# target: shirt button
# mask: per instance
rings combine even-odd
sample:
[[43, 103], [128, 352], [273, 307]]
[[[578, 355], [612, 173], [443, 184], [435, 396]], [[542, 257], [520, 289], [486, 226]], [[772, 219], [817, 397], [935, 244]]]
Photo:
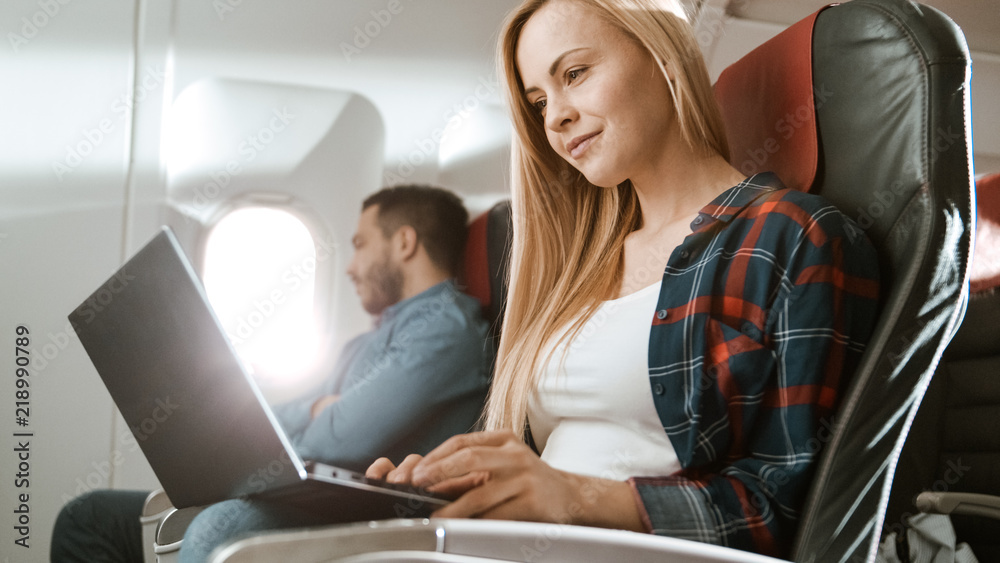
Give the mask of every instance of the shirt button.
[[667, 318], [669, 314], [667, 309], [662, 309], [657, 311], [656, 316], [659, 320], [663, 320]]
[[653, 388], [654, 393], [657, 395], [663, 395], [665, 391], [665, 390], [662, 384], [655, 384]]
[[756, 327], [749, 321], [742, 324], [741, 332], [747, 336], [752, 338], [756, 338], [758, 332]]
[[704, 220], [704, 218], [700, 215], [694, 219], [693, 224], [696, 225], [700, 225]]
[[690, 257], [690, 253], [689, 251], [685, 249], [680, 252], [680, 258], [682, 259], [686, 259]]

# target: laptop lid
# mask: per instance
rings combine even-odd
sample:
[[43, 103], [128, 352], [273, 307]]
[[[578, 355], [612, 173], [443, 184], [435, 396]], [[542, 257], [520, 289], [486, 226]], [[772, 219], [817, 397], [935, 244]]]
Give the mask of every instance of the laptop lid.
[[260, 392], [255, 380], [246, 372], [210, 306], [201, 283], [171, 230], [167, 226], [68, 316], [83, 345], [172, 503], [178, 508], [208, 504], [298, 482], [306, 477], [305, 469]]

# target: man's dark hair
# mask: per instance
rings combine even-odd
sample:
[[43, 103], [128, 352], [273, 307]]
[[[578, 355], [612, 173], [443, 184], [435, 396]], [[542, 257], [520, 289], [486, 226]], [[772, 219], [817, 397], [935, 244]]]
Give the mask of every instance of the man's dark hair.
[[464, 251], [467, 235], [468, 212], [456, 194], [440, 188], [422, 185], [401, 185], [383, 189], [367, 197], [363, 203], [363, 210], [378, 204], [378, 223], [385, 237], [390, 237], [402, 226], [409, 225], [416, 231], [418, 242], [422, 244], [433, 264], [453, 275], [457, 275]]

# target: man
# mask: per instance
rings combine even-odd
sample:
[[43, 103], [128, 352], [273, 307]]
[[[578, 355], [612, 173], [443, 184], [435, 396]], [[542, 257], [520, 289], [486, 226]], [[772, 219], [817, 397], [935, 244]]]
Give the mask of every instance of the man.
[[[301, 457], [362, 471], [380, 455], [398, 461], [411, 452], [425, 453], [452, 435], [469, 431], [479, 416], [487, 392], [492, 351], [485, 345], [488, 324], [480, 317], [478, 301], [457, 291], [454, 281], [466, 241], [467, 213], [456, 195], [434, 187], [402, 186], [380, 190], [366, 199], [352, 243], [355, 252], [347, 271], [367, 312], [376, 316], [375, 328], [345, 344], [331, 377], [299, 399], [272, 409]], [[53, 561], [133, 561], [142, 559], [141, 529], [138, 522], [146, 492], [95, 491], [70, 502], [60, 513], [54, 530], [51, 557]], [[322, 520], [287, 507], [255, 500], [235, 499], [210, 506], [193, 521], [182, 544], [181, 560], [203, 561], [216, 546], [241, 533], [275, 528], [321, 524]]]

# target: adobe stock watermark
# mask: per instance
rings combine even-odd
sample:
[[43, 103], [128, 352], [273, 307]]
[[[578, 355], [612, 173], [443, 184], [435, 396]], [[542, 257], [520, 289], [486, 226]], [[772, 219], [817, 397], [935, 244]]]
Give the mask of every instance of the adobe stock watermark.
[[[38, 345], [31, 347], [32, 357], [31, 363], [34, 373], [42, 373], [70, 344], [78, 338], [71, 321], [67, 321], [60, 331], [46, 333], [47, 341], [35, 340]], [[83, 316], [83, 322], [88, 324], [94, 320], [96, 316], [114, 300], [115, 296], [126, 288], [130, 282], [134, 281], [136, 277], [121, 269], [104, 285], [75, 310], [75, 314]]]
[[131, 281], [135, 281], [135, 276], [130, 274], [123, 269], [117, 272], [112, 278], [75, 310], [76, 314], [84, 317], [84, 322], [88, 324], [94, 320], [98, 314], [113, 301], [115, 295], [124, 291]]
[[391, 23], [394, 17], [404, 10], [401, 0], [389, 0], [383, 9], [370, 11], [371, 18], [366, 22], [353, 28], [354, 33], [352, 42], [341, 42], [339, 46], [346, 61], [350, 63], [353, 56], [360, 55]]
[[[640, 267], [636, 269], [623, 279], [621, 292], [622, 296], [630, 295], [651, 285], [648, 280], [655, 275], [656, 280], [661, 280], [669, 257], [673, 249], [663, 245], [649, 249], [646, 254], [646, 258]], [[618, 313], [622, 305], [618, 300], [614, 299], [606, 302], [590, 317], [573, 337], [569, 344], [569, 350], [578, 350], [586, 348], [588, 340], [606, 325], [612, 317]]]
[[917, 349], [921, 342], [918, 338], [928, 324], [927, 318], [921, 318], [903, 334], [899, 338], [892, 346], [886, 348], [886, 355], [893, 368], [897, 368], [902, 364], [906, 362]]
[[778, 135], [768, 137], [760, 147], [746, 150], [747, 159], [742, 162], [738, 168], [744, 174], [749, 176], [758, 170], [763, 170], [770, 157], [781, 149], [783, 143], [788, 143], [795, 135], [797, 131], [814, 119], [814, 111], [820, 109], [834, 93], [827, 90], [826, 85], [823, 84], [813, 89], [814, 99], [814, 105], [802, 104], [776, 121], [774, 127], [774, 132]]
[[[947, 468], [943, 472], [940, 478], [933, 482], [928, 490], [935, 492], [942, 493], [949, 492], [951, 488], [959, 482], [972, 468], [972, 466], [965, 465], [960, 457], [954, 460], [947, 460], [946, 464]], [[904, 533], [906, 528], [906, 522], [918, 513], [905, 512], [900, 517], [899, 521], [893, 523], [883, 529], [883, 535], [894, 532], [898, 535]]]
[[574, 501], [549, 515], [552, 521], [538, 528], [532, 543], [525, 543], [520, 546], [522, 560], [528, 562], [544, 560], [544, 556], [562, 537], [566, 527], [574, 525], [586, 512], [586, 508], [591, 508], [599, 502], [601, 497], [614, 482], [618, 481], [616, 475], [636, 474], [635, 461], [631, 453], [616, 449], [612, 465], [598, 476], [602, 480], [592, 480], [587, 482], [580, 491], [581, 503]]
[[[856, 222], [863, 230], [867, 230], [903, 197], [909, 195], [911, 185], [906, 184], [903, 180], [897, 179], [889, 186], [875, 191], [871, 202], [866, 206], [858, 206]], [[952, 148], [955, 143], [964, 139], [964, 132], [954, 132], [950, 124], [947, 128], [939, 127], [936, 132], [930, 146], [930, 153], [929, 164], [933, 164], [943, 154]], [[903, 164], [903, 173], [909, 176], [921, 177], [917, 169], [917, 161], [910, 159]]]
[[32, 363], [32, 369], [34, 373], [42, 373], [50, 363], [63, 351], [67, 348], [70, 342], [77, 339], [76, 333], [71, 323], [67, 321], [63, 328], [55, 333], [49, 332], [46, 333], [47, 341], [39, 347], [31, 347]]
[[248, 501], [251, 495], [264, 492], [269, 486], [283, 476], [290, 468], [294, 473], [294, 465], [287, 451], [283, 450], [279, 456], [260, 466], [247, 477], [243, 490], [239, 495], [232, 499], [219, 503], [213, 516], [202, 522], [203, 525], [217, 532], [223, 532], [229, 528], [229, 523], [242, 516], [246, 508], [243, 503]]
[[[67, 321], [63, 327], [55, 332], [47, 332], [45, 340], [37, 339], [33, 341], [37, 344], [31, 347], [31, 368], [36, 373], [41, 373], [68, 347], [71, 342], [77, 341], [78, 337], [71, 321]], [[117, 273], [108, 283], [95, 293], [76, 309], [76, 313], [84, 316], [83, 322], [90, 323], [96, 318], [97, 314], [112, 302], [116, 294], [120, 293], [136, 277], [122, 270]]]
[[165, 80], [165, 71], [160, 67], [147, 66], [136, 82], [135, 92], [127, 92], [116, 98], [112, 103], [107, 117], [102, 118], [92, 127], [85, 127], [81, 130], [78, 142], [65, 144], [65, 154], [61, 160], [51, 161], [51, 168], [58, 181], [62, 182], [63, 178], [74, 171], [115, 132], [119, 124], [128, 117], [135, 103], [144, 101], [148, 95], [162, 86]]
[[352, 388], [352, 392], [359, 391], [375, 381], [385, 373], [393, 374], [397, 372], [396, 361], [415, 345], [414, 340], [427, 339], [427, 329], [446, 314], [453, 306], [458, 294], [453, 289], [442, 292], [420, 305], [420, 315], [404, 326], [402, 330], [398, 331], [394, 339], [394, 346], [388, 347], [377, 355], [374, 359], [366, 358], [361, 378]]
[[[272, 108], [270, 117], [265, 125], [243, 139], [236, 148], [242, 159], [231, 159], [220, 169], [210, 174], [210, 180], [194, 190], [193, 204], [196, 209], [203, 210], [210, 206], [214, 200], [218, 199], [229, 186], [232, 180], [245, 172], [243, 167], [257, 159], [259, 155], [267, 150], [278, 137], [295, 120], [296, 115], [289, 112], [286, 105], [280, 109]], [[186, 221], [191, 221], [190, 217], [186, 216]]]
[[147, 440], [160, 426], [168, 420], [173, 412], [179, 408], [179, 405], [172, 403], [169, 396], [162, 399], [158, 398], [155, 401], [156, 407], [153, 408], [150, 416], [142, 420], [138, 425], [129, 427], [134, 437], [141, 442]]
[[701, 50], [697, 55], [702, 56], [702, 51], [713, 45], [716, 39], [726, 33], [726, 14], [740, 11], [748, 0], [730, 0], [724, 8], [706, 2], [695, 23], [695, 39]]
[[401, 184], [416, 171], [416, 167], [424, 163], [427, 159], [435, 157], [442, 140], [448, 132], [458, 128], [463, 122], [498, 90], [499, 86], [496, 76], [485, 77], [479, 76], [477, 85], [472, 92], [459, 102], [455, 103], [441, 115], [445, 125], [434, 129], [429, 136], [414, 140], [415, 147], [396, 167], [395, 171], [388, 171], [384, 174], [383, 183], [388, 186]]
[[29, 16], [21, 17], [19, 32], [7, 32], [8, 41], [14, 53], [19, 53], [21, 48], [27, 45], [41, 33], [62, 11], [62, 7], [68, 5], [73, 0], [37, 0], [36, 5], [40, 8]]
[[831, 441], [835, 433], [836, 418], [832, 416], [821, 418], [812, 436], [805, 442], [803, 450], [796, 447], [790, 454], [795, 460], [788, 463], [792, 466], [797, 466], [797, 469], [775, 465], [767, 470], [766, 478], [759, 474], [753, 475], [755, 487], [749, 487], [747, 500], [741, 502], [742, 514], [735, 514], [727, 510], [724, 517], [728, 520], [741, 520], [759, 517], [765, 517], [774, 510], [772, 506], [781, 488], [792, 483], [793, 478], [801, 485], [803, 477], [806, 473], [801, 466], [815, 460], [825, 445]]
[[220, 21], [224, 21], [227, 16], [235, 11], [239, 7], [242, 5], [244, 0], [212, 0], [212, 7], [216, 13]]
[[325, 263], [334, 256], [337, 246], [333, 240], [318, 238], [315, 256], [308, 255], [282, 271], [279, 277], [281, 283], [279, 287], [274, 287], [262, 298], [253, 300], [246, 315], [236, 315], [234, 332], [227, 331], [227, 335], [232, 344], [238, 349], [245, 345], [261, 327], [287, 303], [289, 298], [300, 290], [316, 273], [318, 264]]
[[[929, 490], [936, 492], [948, 492], [950, 488], [958, 483], [972, 467], [965, 465], [959, 457], [955, 460], [948, 460], [942, 476], [934, 482]], [[921, 513], [904, 512], [897, 521], [891, 524], [884, 523], [881, 536], [883, 539], [893, 533], [899, 536], [906, 533], [908, 520]], [[843, 560], [850, 563], [864, 563], [869, 560], [863, 556], [853, 555], [848, 559]], [[803, 563], [815, 563], [817, 559], [816, 555], [810, 555]]]
[[75, 480], [76, 487], [72, 496], [68, 492], [63, 492], [62, 499], [70, 513], [80, 503], [81, 497], [87, 493], [107, 487], [113, 469], [122, 465], [126, 461], [125, 453], [132, 453], [139, 449], [139, 442], [145, 441], [164, 424], [179, 406], [173, 403], [169, 397], [156, 399], [148, 417], [141, 421], [138, 425], [127, 430], [123, 430], [119, 433], [117, 446], [112, 453], [109, 460], [91, 461], [92, 470], [82, 476], [78, 476]]

